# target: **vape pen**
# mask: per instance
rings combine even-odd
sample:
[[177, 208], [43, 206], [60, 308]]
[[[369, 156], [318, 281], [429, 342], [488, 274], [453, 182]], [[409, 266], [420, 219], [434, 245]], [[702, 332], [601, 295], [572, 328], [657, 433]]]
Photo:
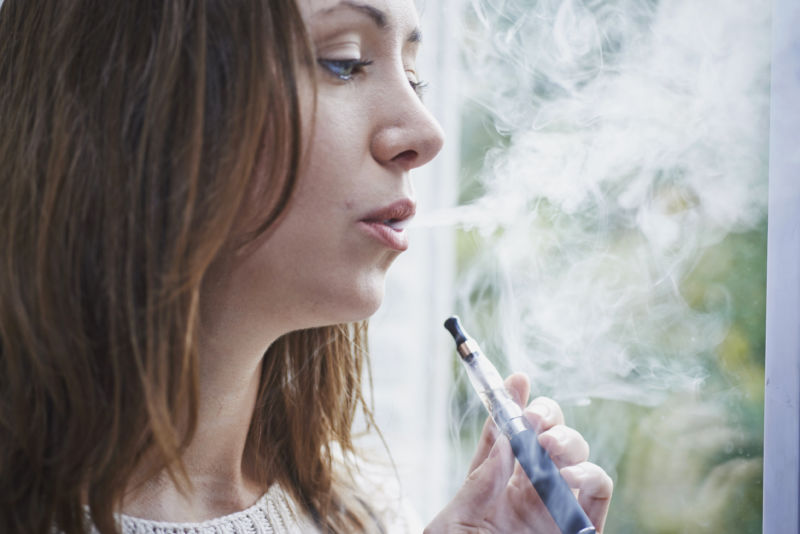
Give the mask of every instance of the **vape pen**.
[[457, 317], [450, 317], [444, 325], [454, 338], [458, 353], [474, 388], [497, 426], [509, 438], [514, 454], [559, 528], [563, 534], [591, 534], [596, 532], [568, 485], [547, 453], [538, 442], [536, 433], [519, 407], [504, 387], [502, 378], [475, 341], [464, 332]]

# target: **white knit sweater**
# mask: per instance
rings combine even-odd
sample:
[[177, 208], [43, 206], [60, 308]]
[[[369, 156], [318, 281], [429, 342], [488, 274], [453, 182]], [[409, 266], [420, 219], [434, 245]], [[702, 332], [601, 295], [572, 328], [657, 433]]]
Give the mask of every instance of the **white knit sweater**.
[[[244, 510], [217, 518], [197, 523], [184, 523], [157, 521], [122, 515], [118, 518], [122, 534], [319, 534], [319, 530], [307, 516], [301, 511], [277, 484], [271, 487], [256, 503]], [[385, 521], [388, 534], [402, 534], [419, 533], [422, 529], [419, 520], [407, 500], [394, 498], [382, 501], [384, 506], [380, 513]], [[99, 534], [95, 528], [91, 534]]]
[[278, 485], [273, 485], [254, 505], [242, 511], [198, 523], [179, 523], [155, 521], [123, 515], [119, 518], [122, 534], [302, 534], [319, 532], [311, 520], [304, 516]]

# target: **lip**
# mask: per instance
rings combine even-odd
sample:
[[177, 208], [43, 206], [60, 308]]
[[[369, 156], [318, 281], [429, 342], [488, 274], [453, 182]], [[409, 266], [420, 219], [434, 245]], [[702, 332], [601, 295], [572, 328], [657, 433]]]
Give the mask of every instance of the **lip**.
[[370, 236], [391, 249], [402, 252], [408, 248], [409, 244], [406, 228], [416, 213], [416, 205], [414, 201], [408, 198], [404, 198], [369, 213], [359, 220], [359, 226]]

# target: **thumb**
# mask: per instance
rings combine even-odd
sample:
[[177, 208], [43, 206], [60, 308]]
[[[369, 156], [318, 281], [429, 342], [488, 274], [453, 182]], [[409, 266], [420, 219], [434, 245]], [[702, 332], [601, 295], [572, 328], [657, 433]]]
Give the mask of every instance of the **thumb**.
[[453, 499], [434, 519], [425, 530], [423, 534], [435, 534], [453, 532], [453, 526], [480, 528], [495, 502], [506, 487], [515, 467], [515, 461], [508, 438], [501, 434], [495, 442], [487, 456], [468, 476], [463, 485]]
[[469, 474], [462, 487], [451, 502], [451, 506], [456, 506], [462, 510], [459, 516], [464, 517], [471, 512], [475, 515], [479, 515], [478, 519], [482, 518], [486, 507], [496, 499], [506, 487], [510, 478], [514, 471], [515, 461], [509, 441], [505, 435], [500, 434], [485, 460]]

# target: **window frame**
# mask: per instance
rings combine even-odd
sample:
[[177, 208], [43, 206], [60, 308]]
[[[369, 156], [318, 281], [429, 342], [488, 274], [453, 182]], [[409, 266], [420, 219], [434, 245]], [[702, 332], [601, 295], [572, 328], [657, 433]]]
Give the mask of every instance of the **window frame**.
[[798, 505], [800, 498], [800, 206], [800, 152], [797, 145], [800, 133], [800, 38], [795, 30], [800, 24], [800, 6], [793, 0], [773, 0], [773, 41], [771, 77], [769, 195], [768, 228], [765, 388], [763, 507], [763, 532], [799, 532]]

